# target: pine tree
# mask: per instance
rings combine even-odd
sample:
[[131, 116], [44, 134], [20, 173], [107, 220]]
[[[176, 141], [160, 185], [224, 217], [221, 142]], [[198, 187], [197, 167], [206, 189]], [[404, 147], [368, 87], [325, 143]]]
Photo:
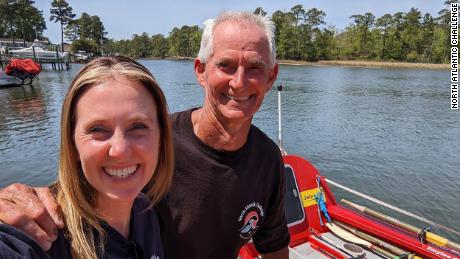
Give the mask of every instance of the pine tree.
[[61, 27], [61, 40], [62, 52], [64, 49], [64, 41], [63, 43], [64, 35], [64, 25], [67, 25], [76, 15], [72, 12], [73, 10], [65, 0], [53, 0], [52, 4], [51, 2], [52, 7], [50, 10], [50, 21], [52, 21], [56, 23], [59, 22]]

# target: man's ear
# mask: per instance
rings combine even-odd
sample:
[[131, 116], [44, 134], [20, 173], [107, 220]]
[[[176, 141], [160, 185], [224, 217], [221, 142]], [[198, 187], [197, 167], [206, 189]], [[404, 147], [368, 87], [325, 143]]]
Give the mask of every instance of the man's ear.
[[278, 71], [278, 63], [275, 63], [274, 67], [269, 70], [267, 86], [267, 91], [270, 90], [275, 81], [277, 77]]
[[201, 60], [197, 58], [196, 58], [194, 62], [194, 68], [196, 76], [197, 79], [201, 86], [204, 86], [205, 81], [204, 77], [205, 72], [205, 68], [206, 64], [201, 62]]

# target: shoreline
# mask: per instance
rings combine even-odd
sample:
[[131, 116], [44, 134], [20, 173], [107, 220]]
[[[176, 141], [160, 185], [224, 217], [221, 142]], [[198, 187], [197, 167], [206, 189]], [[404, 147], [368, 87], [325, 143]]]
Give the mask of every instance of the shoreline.
[[[376, 68], [394, 68], [417, 69], [446, 70], [450, 70], [450, 64], [419, 63], [399, 62], [388, 62], [374, 61], [352, 60], [323, 60], [315, 62], [292, 60], [278, 60], [278, 64], [283, 65], [311, 66], [334, 66], [353, 67]], [[140, 58], [146, 60], [175, 60], [179, 61], [184, 60], [195, 60], [191, 57], [168, 57], [164, 58], [154, 57], [148, 57], [146, 58]]]
[[388, 62], [370, 61], [348, 60], [336, 60], [312, 62], [305, 61], [283, 60], [278, 60], [278, 64], [287, 65], [299, 65], [322, 66], [334, 66], [355, 67], [378, 68], [398, 68], [421, 69], [446, 70], [450, 69], [450, 65], [448, 64], [419, 63], [399, 62]]

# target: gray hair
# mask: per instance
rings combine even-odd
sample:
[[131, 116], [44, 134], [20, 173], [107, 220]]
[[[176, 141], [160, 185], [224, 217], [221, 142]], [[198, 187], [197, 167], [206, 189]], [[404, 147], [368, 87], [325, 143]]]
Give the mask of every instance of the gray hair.
[[214, 19], [209, 19], [204, 22], [204, 27], [202, 35], [200, 49], [198, 55], [198, 59], [203, 63], [207, 63], [207, 59], [213, 54], [213, 43], [214, 29], [217, 25], [227, 21], [233, 21], [239, 23], [246, 23], [257, 26], [259, 28], [264, 32], [269, 44], [270, 54], [269, 60], [270, 64], [270, 68], [274, 66], [276, 61], [276, 51], [274, 33], [274, 25], [272, 21], [268, 18], [264, 16], [254, 14], [249, 12], [233, 11], [224, 11], [220, 15]]

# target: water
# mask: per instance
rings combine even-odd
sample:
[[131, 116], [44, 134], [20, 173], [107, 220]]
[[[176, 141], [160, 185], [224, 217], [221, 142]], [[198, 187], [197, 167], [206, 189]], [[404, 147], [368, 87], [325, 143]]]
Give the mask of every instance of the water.
[[[323, 175], [335, 181], [460, 231], [460, 166], [458, 138], [460, 134], [460, 112], [450, 109], [449, 71], [334, 67], [281, 66], [277, 83], [284, 84], [283, 99], [283, 125], [284, 147], [289, 153], [301, 155], [313, 163]], [[34, 185], [46, 185], [55, 179], [56, 175], [60, 113], [63, 97], [73, 76], [81, 66], [75, 64], [70, 71], [58, 72], [44, 70], [32, 87], [0, 89], [0, 188], [16, 181]], [[170, 111], [174, 112], [200, 105], [204, 90], [197, 84], [193, 71], [193, 63], [189, 61], [164, 61], [142, 60], [144, 64], [155, 74], [167, 97]], [[277, 139], [277, 93], [273, 90], [268, 93], [261, 109], [254, 119], [254, 123], [273, 139]], [[373, 205], [377, 209], [423, 228], [423, 224]], [[371, 204], [333, 188], [336, 194], [365, 205]], [[460, 238], [434, 229], [459, 242]]]

